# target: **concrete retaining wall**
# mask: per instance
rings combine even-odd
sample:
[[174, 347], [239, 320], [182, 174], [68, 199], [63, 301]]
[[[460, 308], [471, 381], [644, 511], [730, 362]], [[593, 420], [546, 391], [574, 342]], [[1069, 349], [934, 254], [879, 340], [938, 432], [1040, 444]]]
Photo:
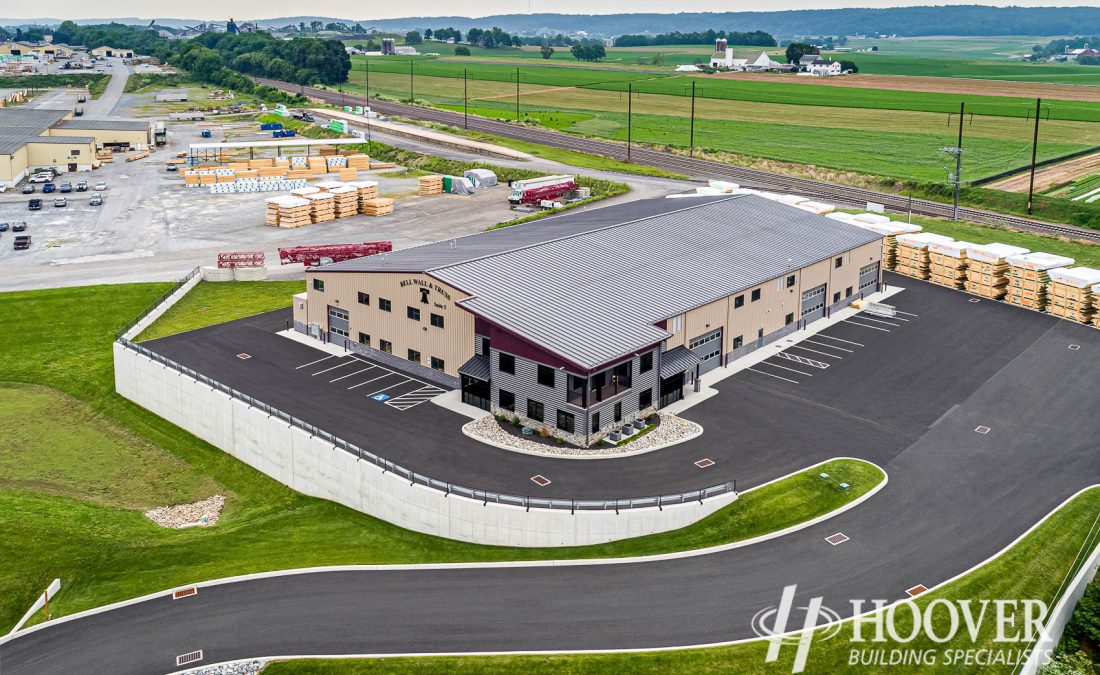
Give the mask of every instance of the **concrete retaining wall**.
[[[732, 492], [699, 502], [616, 511], [577, 511], [524, 508], [469, 499], [417, 484], [404, 479], [304, 431], [165, 366], [117, 342], [114, 346], [116, 391], [122, 395], [294, 489], [313, 496], [329, 499], [411, 530], [474, 543], [530, 547], [583, 545], [606, 542], [681, 528], [710, 514], [738, 498]], [[384, 456], [384, 449], [373, 449]]]

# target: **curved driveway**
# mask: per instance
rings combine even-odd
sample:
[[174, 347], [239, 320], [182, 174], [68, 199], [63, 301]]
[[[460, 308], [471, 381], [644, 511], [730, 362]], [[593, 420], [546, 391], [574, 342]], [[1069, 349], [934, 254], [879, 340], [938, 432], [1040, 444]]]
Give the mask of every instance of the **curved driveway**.
[[[832, 368], [812, 388], [743, 372], [719, 385], [729, 415], [736, 419], [739, 401], [725, 395], [726, 389], [746, 387], [811, 408], [825, 407], [917, 437], [882, 465], [891, 477], [885, 489], [856, 509], [779, 539], [718, 553], [654, 562], [467, 567], [302, 574], [204, 588], [189, 600], [155, 599], [26, 633], [2, 647], [4, 674], [173, 671], [176, 655], [203, 648], [206, 663], [256, 656], [322, 654], [403, 653], [640, 648], [701, 644], [751, 637], [750, 618], [759, 610], [777, 603], [782, 586], [798, 583], [800, 598], [823, 595], [825, 605], [847, 616], [848, 598], [898, 599], [914, 584], [933, 586], [992, 556], [1070, 495], [1100, 478], [1100, 422], [1094, 412], [1100, 372], [1100, 331], [988, 301], [968, 303], [969, 296], [910, 281], [912, 288], [893, 299], [900, 308], [922, 307], [911, 328], [925, 321], [942, 332], [937, 341], [875, 361], [874, 377], [861, 377], [855, 361]], [[824, 436], [806, 454], [865, 455], [867, 448], [842, 448], [843, 438]], [[852, 540], [834, 548], [823, 538], [840, 530]]]

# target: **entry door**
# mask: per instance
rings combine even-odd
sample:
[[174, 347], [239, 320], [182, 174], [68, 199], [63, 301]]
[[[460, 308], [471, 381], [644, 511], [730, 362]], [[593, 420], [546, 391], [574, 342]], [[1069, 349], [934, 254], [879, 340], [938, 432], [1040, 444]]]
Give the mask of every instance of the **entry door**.
[[79, 166], [75, 163], [69, 163], [68, 166], [68, 171], [71, 172], [76, 172]]
[[349, 313], [344, 309], [328, 306], [328, 324], [329, 342], [335, 344], [344, 345], [346, 340], [349, 336]]
[[690, 340], [688, 344], [688, 349], [700, 359], [699, 374], [703, 374], [721, 365], [722, 337], [722, 328], [715, 330]]
[[824, 316], [826, 299], [826, 285], [824, 284], [802, 293], [801, 317], [807, 324]]

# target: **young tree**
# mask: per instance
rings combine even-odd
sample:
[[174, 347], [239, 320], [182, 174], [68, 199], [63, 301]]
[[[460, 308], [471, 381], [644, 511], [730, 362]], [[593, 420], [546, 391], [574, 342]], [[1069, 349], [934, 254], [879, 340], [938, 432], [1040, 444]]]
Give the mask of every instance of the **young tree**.
[[411, 45], [415, 45], [420, 44], [423, 42], [421, 35], [418, 31], [408, 31], [405, 36], [405, 44]]
[[425, 30], [423, 35], [424, 39], [428, 40], [432, 39], [433, 35], [433, 30], [429, 28]]
[[554, 48], [547, 44], [543, 44], [540, 49], [540, 52], [543, 59], [550, 59], [555, 52]]
[[454, 54], [457, 56], [470, 56], [471, 54], [470, 49], [463, 45], [457, 45], [454, 49]]
[[793, 42], [786, 47], [786, 56], [788, 64], [797, 64], [803, 55], [811, 55], [820, 53], [819, 49], [810, 44]]
[[511, 39], [511, 43], [513, 47], [523, 47], [523, 42], [522, 38], [518, 35], [513, 35]]

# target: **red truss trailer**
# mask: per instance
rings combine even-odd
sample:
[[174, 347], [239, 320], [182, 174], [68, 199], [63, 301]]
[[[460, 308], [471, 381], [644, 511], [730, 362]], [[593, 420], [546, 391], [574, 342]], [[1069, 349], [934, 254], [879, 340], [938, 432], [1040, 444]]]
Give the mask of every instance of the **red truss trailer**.
[[239, 251], [237, 252], [223, 252], [218, 254], [217, 267], [221, 269], [264, 267], [265, 263], [265, 255], [263, 252], [247, 251]]
[[314, 266], [393, 251], [392, 241], [378, 241], [353, 244], [336, 244], [279, 248], [280, 264], [303, 263], [307, 266]]

